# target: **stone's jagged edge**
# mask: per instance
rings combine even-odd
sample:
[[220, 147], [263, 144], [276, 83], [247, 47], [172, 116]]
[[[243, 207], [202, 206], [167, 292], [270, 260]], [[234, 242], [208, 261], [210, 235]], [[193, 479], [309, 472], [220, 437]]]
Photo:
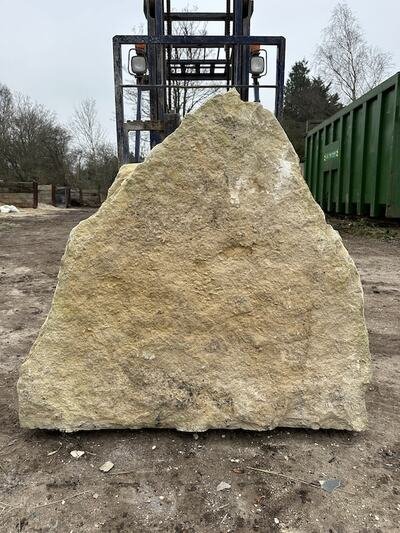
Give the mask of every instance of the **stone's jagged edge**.
[[110, 187], [108, 191], [107, 198], [108, 199], [114, 194], [118, 191], [124, 180], [128, 178], [131, 178], [136, 169], [137, 169], [138, 165], [137, 163], [131, 163], [133, 164], [128, 164], [121, 166], [116, 178]]
[[75, 431], [83, 429], [165, 427], [188, 431], [203, 431], [212, 428], [267, 430], [279, 426], [364, 430], [367, 423], [364, 394], [370, 378], [368, 341], [363, 312], [363, 296], [359, 275], [338, 234], [329, 226], [300, 174], [297, 155], [274, 116], [259, 104], [242, 102], [235, 90], [215, 97], [191, 115], [140, 164], [122, 166], [102, 208], [72, 230], [62, 261], [51, 310], [22, 368], [18, 386], [22, 427]]

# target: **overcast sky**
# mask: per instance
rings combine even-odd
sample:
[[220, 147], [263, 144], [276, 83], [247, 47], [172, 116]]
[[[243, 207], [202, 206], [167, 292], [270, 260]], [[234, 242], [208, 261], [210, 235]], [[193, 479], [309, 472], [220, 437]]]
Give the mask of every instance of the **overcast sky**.
[[[110, 140], [114, 141], [112, 47], [111, 42], [113, 34], [131, 34], [133, 27], [144, 23], [143, 0], [0, 0], [0, 82], [6, 84], [13, 90], [24, 93], [56, 112], [61, 122], [68, 122], [75, 108], [83, 98], [92, 97], [97, 101], [100, 120]], [[287, 39], [287, 66], [304, 57], [311, 59], [320, 38], [321, 30], [327, 23], [336, 0], [255, 0], [255, 10], [252, 21], [252, 35], [284, 35]], [[355, 13], [364, 29], [369, 43], [391, 52], [394, 57], [394, 72], [400, 70], [400, 41], [399, 36], [400, 0], [349, 0], [348, 4]], [[194, 0], [201, 11], [224, 11], [225, 0]], [[172, 0], [172, 7], [179, 9], [186, 5], [186, 0]]]

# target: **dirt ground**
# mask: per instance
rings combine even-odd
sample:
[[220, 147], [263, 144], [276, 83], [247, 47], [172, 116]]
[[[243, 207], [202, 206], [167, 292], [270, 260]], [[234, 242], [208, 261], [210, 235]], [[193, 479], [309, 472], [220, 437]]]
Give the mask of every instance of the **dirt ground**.
[[[334, 431], [277, 430], [263, 433], [239, 431], [212, 431], [197, 435], [161, 430], [84, 432], [76, 434], [21, 430], [18, 424], [16, 385], [19, 365], [27, 355], [50, 306], [60, 260], [70, 229], [91, 214], [90, 210], [27, 211], [16, 216], [7, 215], [0, 218], [0, 532], [73, 532], [248, 532], [385, 532], [400, 531], [400, 364], [400, 230], [384, 228], [376, 230], [342, 221], [335, 221], [351, 254], [359, 267], [364, 287], [374, 373], [367, 397], [370, 420], [369, 430], [362, 434]], [[341, 487], [330, 494], [322, 490], [318, 481], [332, 478], [341, 480]], [[105, 474], [98, 469], [107, 460], [116, 466]], [[85, 455], [76, 460], [70, 455], [71, 450], [85, 450]], [[220, 481], [232, 485], [228, 490], [216, 491]], [[267, 469], [270, 473], [250, 469]]]

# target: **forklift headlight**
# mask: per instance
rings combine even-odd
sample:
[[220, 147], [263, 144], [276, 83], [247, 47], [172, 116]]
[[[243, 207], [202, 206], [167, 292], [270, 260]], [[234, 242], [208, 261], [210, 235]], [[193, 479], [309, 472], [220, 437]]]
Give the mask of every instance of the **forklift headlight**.
[[144, 75], [147, 69], [146, 57], [142, 56], [133, 56], [131, 59], [131, 69], [133, 73], [137, 76], [139, 76]]
[[255, 55], [254, 54], [251, 58], [250, 65], [250, 70], [252, 75], [255, 76], [259, 76], [264, 73], [265, 65], [265, 61], [263, 56]]

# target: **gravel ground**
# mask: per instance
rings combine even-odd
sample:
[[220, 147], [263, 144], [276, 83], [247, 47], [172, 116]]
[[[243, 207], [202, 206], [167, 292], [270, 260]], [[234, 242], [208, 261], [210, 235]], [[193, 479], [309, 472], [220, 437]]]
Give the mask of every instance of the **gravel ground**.
[[[277, 430], [261, 433], [238, 431], [212, 431], [197, 435], [162, 430], [85, 432], [74, 434], [21, 430], [18, 425], [16, 384], [19, 366], [26, 356], [49, 309], [61, 257], [70, 229], [93, 212], [91, 210], [26, 210], [16, 216], [0, 216], [0, 531], [71, 532], [245, 532], [249, 531], [322, 532], [400, 532], [400, 488], [399, 483], [400, 437], [399, 433], [400, 411], [400, 233], [397, 229], [367, 231], [344, 221], [332, 221], [341, 232], [347, 247], [359, 267], [365, 292], [367, 322], [370, 336], [374, 373], [367, 398], [371, 427], [363, 434], [334, 431]], [[330, 494], [322, 490], [319, 480], [341, 479], [341, 487]], [[108, 473], [101, 472], [98, 467], [111, 460], [115, 467]], [[77, 460], [70, 455], [71, 450], [81, 450], [86, 453]], [[231, 487], [216, 490], [222, 481]]]

